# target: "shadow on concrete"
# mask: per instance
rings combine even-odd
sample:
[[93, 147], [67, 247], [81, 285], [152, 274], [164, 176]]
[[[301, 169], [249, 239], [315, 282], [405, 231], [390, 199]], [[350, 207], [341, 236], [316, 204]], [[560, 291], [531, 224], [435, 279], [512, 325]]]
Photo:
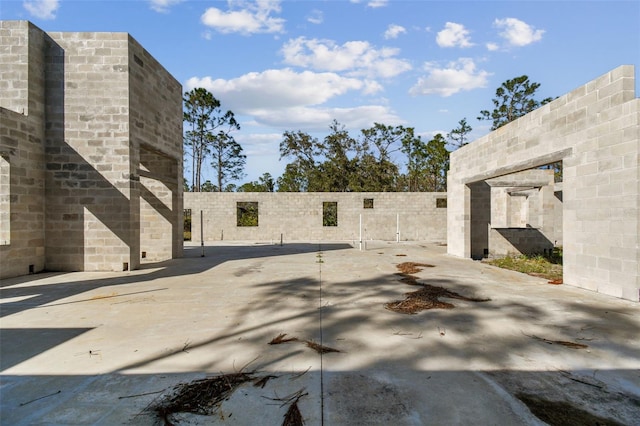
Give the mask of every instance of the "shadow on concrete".
[[[57, 375], [2, 375], [2, 419], [10, 424], [64, 423], [71, 412], [81, 424], [153, 424], [153, 419], [143, 412], [147, 406], [178, 383], [201, 378], [213, 372], [231, 373], [249, 362], [249, 368], [283, 377], [261, 390], [236, 392], [241, 405], [222, 405], [226, 417], [241, 425], [248, 414], [266, 424], [280, 424], [284, 413], [262, 398], [285, 394], [286, 386], [305, 387], [311, 395], [299, 407], [308, 424], [320, 424], [321, 415], [328, 424], [540, 424], [526, 403], [533, 397], [564, 402], [586, 413], [623, 424], [635, 424], [640, 403], [640, 371], [637, 355], [638, 308], [630, 303], [576, 289], [552, 288], [534, 279], [495, 282], [492, 267], [455, 278], [440, 275], [446, 258], [419, 259], [436, 265], [417, 274], [419, 283], [440, 286], [470, 297], [490, 297], [491, 301], [479, 303], [448, 299], [456, 308], [405, 315], [384, 310], [384, 303], [398, 299], [416, 288], [401, 282], [391, 267], [371, 274], [371, 265], [356, 266], [365, 255], [354, 251], [347, 264], [340, 250], [350, 246], [304, 244], [287, 246], [205, 247], [205, 258], [199, 258], [199, 247], [188, 249], [185, 258], [163, 263], [165, 267], [180, 262], [179, 274], [153, 264], [137, 276], [89, 281], [89, 287], [135, 284], [99, 310], [86, 308], [105, 318], [116, 304], [144, 296], [143, 292], [180, 290], [192, 275], [224, 265], [226, 274], [210, 284], [198, 284], [198, 298], [211, 302], [212, 317], [189, 317], [189, 309], [177, 311], [151, 301], [148, 309], [163, 312], [155, 318], [159, 329], [183, 323], [179, 335], [168, 331], [163, 337], [165, 348], [147, 353], [133, 352], [145, 344], [146, 328], [116, 344], [131, 351], [126, 362], [99, 374]], [[38, 349], [19, 357], [21, 332], [1, 332], [11, 366], [83, 334], [87, 329], [64, 328]], [[250, 267], [246, 262], [225, 266], [230, 260], [261, 260], [282, 255], [306, 254], [300, 274], [283, 279], [262, 273], [261, 266]], [[300, 344], [270, 346], [266, 343], [280, 333], [320, 342], [343, 352], [319, 356]], [[282, 362], [303, 366], [314, 365], [299, 383], [289, 381], [292, 371], [283, 371]], [[209, 291], [215, 287], [228, 289], [233, 309], [222, 310]], [[83, 283], [65, 283], [59, 294], [78, 295]], [[582, 342], [588, 349], [574, 349], [542, 340]], [[149, 281], [180, 274], [180, 282]], [[181, 374], [167, 365], [190, 365]], [[449, 266], [449, 270], [468, 265], [460, 261]], [[208, 417], [200, 422], [223, 422]], [[74, 302], [52, 297], [60, 303]], [[315, 360], [321, 360], [322, 375]], [[156, 369], [154, 374], [140, 373]], [[378, 262], [390, 263], [389, 257]]]
[[[11, 367], [40, 354], [50, 349], [76, 337], [92, 329], [90, 328], [10, 328], [12, 329], [3, 328], [1, 331], [2, 345], [0, 345], [0, 371], [3, 371]], [[20, 342], [30, 341], [30, 345], [25, 345]]]
[[[72, 281], [41, 285], [37, 282], [41, 279], [54, 276], [62, 277], [65, 273], [45, 273], [0, 280], [0, 299], [18, 299], [0, 304], [0, 318], [29, 309], [36, 308], [89, 291], [106, 286], [119, 286], [171, 277], [202, 273], [227, 261], [253, 259], [265, 257], [309, 253], [318, 251], [320, 245], [325, 251], [353, 249], [350, 245], [341, 243], [331, 244], [312, 244], [298, 243], [280, 246], [257, 244], [253, 246], [204, 246], [205, 257], [201, 256], [203, 250], [199, 247], [187, 247], [184, 251], [184, 258], [145, 264], [141, 265], [140, 271], [124, 272], [119, 276], [107, 272], [108, 277], [78, 281]], [[86, 273], [88, 277], [94, 273]]]

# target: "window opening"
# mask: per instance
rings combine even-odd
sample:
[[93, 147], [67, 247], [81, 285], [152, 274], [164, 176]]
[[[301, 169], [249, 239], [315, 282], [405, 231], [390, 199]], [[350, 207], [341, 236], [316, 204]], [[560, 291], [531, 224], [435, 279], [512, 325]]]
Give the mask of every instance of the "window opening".
[[323, 202], [323, 226], [338, 226], [338, 219], [337, 202]]
[[447, 208], [447, 199], [445, 198], [437, 198], [436, 201], [436, 208]]
[[374, 207], [374, 199], [372, 198], [365, 198], [363, 204], [363, 208], [366, 209], [373, 209]]
[[258, 202], [237, 202], [237, 227], [247, 227], [258, 226]]
[[192, 239], [192, 234], [191, 236], [192, 228], [192, 218], [191, 209], [185, 209], [184, 212], [184, 226], [183, 233], [184, 241], [191, 241]]

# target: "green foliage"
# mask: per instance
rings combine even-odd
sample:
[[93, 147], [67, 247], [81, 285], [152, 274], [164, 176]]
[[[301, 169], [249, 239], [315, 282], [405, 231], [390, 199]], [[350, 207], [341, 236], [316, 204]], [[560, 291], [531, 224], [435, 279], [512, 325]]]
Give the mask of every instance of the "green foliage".
[[214, 162], [214, 167], [218, 174], [218, 190], [223, 187], [223, 183], [229, 178], [234, 178], [239, 175], [244, 164], [242, 149], [230, 135], [231, 131], [241, 129], [232, 111], [222, 111], [220, 101], [204, 88], [197, 88], [185, 93], [183, 99], [184, 108], [183, 119], [187, 123], [184, 138], [185, 152], [191, 156], [192, 166], [192, 189], [196, 192], [200, 192], [202, 185], [201, 179], [202, 175], [202, 166], [207, 157], [213, 156]]
[[459, 148], [468, 144], [467, 138], [469, 133], [474, 129], [467, 124], [466, 117], [458, 122], [458, 127], [451, 130], [451, 132], [447, 134], [447, 138], [454, 147]]
[[245, 183], [238, 188], [237, 192], [275, 192], [275, 183], [273, 177], [268, 172], [261, 175], [257, 181], [249, 182]]
[[249, 227], [258, 226], [258, 202], [237, 202], [237, 226], [242, 227]]
[[191, 241], [192, 237], [192, 231], [191, 233], [192, 225], [192, 220], [191, 209], [185, 209], [184, 214], [183, 233], [183, 237], [184, 241]]
[[222, 192], [222, 188], [231, 180], [236, 180], [244, 177], [244, 167], [246, 163], [246, 155], [243, 154], [243, 149], [235, 140], [231, 135], [220, 132], [212, 138], [211, 143], [213, 160], [212, 165], [217, 176], [219, 190]]
[[563, 279], [562, 260], [562, 247], [554, 249], [552, 253], [548, 255], [530, 255], [508, 256], [503, 258], [488, 260], [487, 263], [503, 268], [541, 277], [551, 280]]
[[[448, 153], [445, 148], [446, 143], [441, 135], [433, 142], [426, 144], [414, 133], [414, 129], [401, 126], [388, 126], [376, 122], [372, 128], [362, 130], [360, 139], [352, 138], [341, 125], [334, 120], [330, 127], [330, 133], [321, 141], [303, 132], [285, 132], [280, 147], [280, 158], [287, 158], [292, 161], [286, 166], [284, 174], [278, 179], [278, 191], [289, 192], [311, 191], [362, 192], [407, 191], [425, 191], [446, 190], [445, 174], [448, 167]], [[406, 174], [400, 174], [401, 165], [392, 160], [392, 153], [401, 152], [406, 156]]]
[[200, 192], [219, 192], [217, 186], [213, 184], [210, 180], [207, 180], [201, 185]]
[[338, 217], [337, 202], [323, 202], [323, 226], [338, 226]]
[[493, 111], [484, 110], [480, 112], [479, 120], [492, 120], [493, 124], [491, 130], [495, 130], [551, 101], [551, 98], [547, 98], [540, 102], [534, 98], [540, 84], [530, 82], [528, 76], [524, 75], [505, 81], [496, 91], [495, 99], [493, 99], [494, 109]]

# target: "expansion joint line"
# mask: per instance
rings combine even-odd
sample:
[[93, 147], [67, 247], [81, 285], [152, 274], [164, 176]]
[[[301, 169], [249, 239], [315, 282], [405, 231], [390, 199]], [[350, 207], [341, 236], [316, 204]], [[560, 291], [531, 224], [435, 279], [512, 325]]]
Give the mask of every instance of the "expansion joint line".
[[[322, 348], [323, 342], [323, 326], [322, 321], [323, 317], [322, 284], [322, 268], [323, 260], [321, 243], [319, 243], [318, 248], [317, 262], [319, 267], [318, 273], [319, 275], [318, 282], [319, 280], [319, 332], [320, 344]], [[323, 366], [323, 355], [321, 350], [320, 353], [320, 387], [321, 409], [321, 425], [324, 425], [324, 386], [323, 377], [324, 373]]]

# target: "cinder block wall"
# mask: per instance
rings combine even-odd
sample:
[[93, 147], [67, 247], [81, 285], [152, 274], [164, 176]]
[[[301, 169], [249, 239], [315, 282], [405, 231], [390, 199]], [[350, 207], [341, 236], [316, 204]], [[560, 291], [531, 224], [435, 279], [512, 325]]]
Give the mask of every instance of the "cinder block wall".
[[45, 219], [44, 104], [44, 70], [45, 66], [44, 47], [44, 35], [38, 28], [25, 21], [0, 21], [0, 45], [6, 48], [0, 56], [0, 153], [1, 159], [0, 190], [0, 226], [2, 230], [0, 240], [0, 278], [42, 271], [45, 266]]
[[[203, 211], [204, 241], [235, 240], [279, 242], [282, 233], [284, 241], [336, 241], [343, 240], [360, 241], [360, 215], [362, 219], [363, 239], [395, 241], [398, 224], [400, 241], [444, 241], [446, 237], [446, 208], [436, 208], [436, 198], [446, 199], [446, 193], [374, 193], [184, 193], [184, 209], [191, 209], [193, 241], [200, 241], [200, 211]], [[237, 202], [258, 202], [260, 224], [256, 227], [237, 227]], [[323, 226], [323, 202], [337, 202], [338, 226]], [[364, 208], [364, 199], [373, 199], [373, 209]]]
[[182, 87], [135, 39], [129, 37], [130, 107], [130, 139], [133, 153], [138, 153], [138, 158], [132, 158], [130, 174], [139, 177], [139, 185], [133, 185], [139, 194], [139, 206], [131, 205], [131, 217], [140, 221], [140, 228], [131, 230], [140, 234], [131, 236], [133, 241], [140, 241], [139, 251], [145, 254], [146, 260], [164, 260], [182, 256], [183, 238], [182, 158], [183, 154], [182, 143]]
[[47, 74], [47, 226], [46, 239], [47, 267], [54, 270], [74, 271], [123, 270], [133, 266], [129, 248], [134, 243], [131, 237], [131, 228], [139, 225], [131, 218], [130, 203], [132, 197], [130, 181], [129, 110], [128, 35], [123, 33], [74, 33], [54, 32], [48, 34], [51, 39], [48, 49]]
[[[0, 256], [2, 277], [22, 275], [44, 269], [60, 271], [85, 271], [134, 269], [139, 265], [141, 253], [140, 211], [151, 218], [145, 228], [148, 246], [157, 261], [182, 255], [182, 97], [180, 84], [127, 33], [46, 33], [26, 21], [0, 21], [0, 45], [4, 49], [0, 59], [0, 187], [3, 191], [0, 197]], [[141, 190], [140, 174], [147, 180], [148, 191]], [[148, 196], [141, 206], [141, 192]]]
[[635, 97], [634, 66], [626, 65], [617, 68], [540, 108], [452, 153], [448, 182], [448, 253], [458, 256], [471, 257], [473, 245], [471, 239], [474, 234], [473, 183], [563, 160], [563, 217], [564, 283], [635, 301], [640, 300], [640, 166], [640, 100]]

